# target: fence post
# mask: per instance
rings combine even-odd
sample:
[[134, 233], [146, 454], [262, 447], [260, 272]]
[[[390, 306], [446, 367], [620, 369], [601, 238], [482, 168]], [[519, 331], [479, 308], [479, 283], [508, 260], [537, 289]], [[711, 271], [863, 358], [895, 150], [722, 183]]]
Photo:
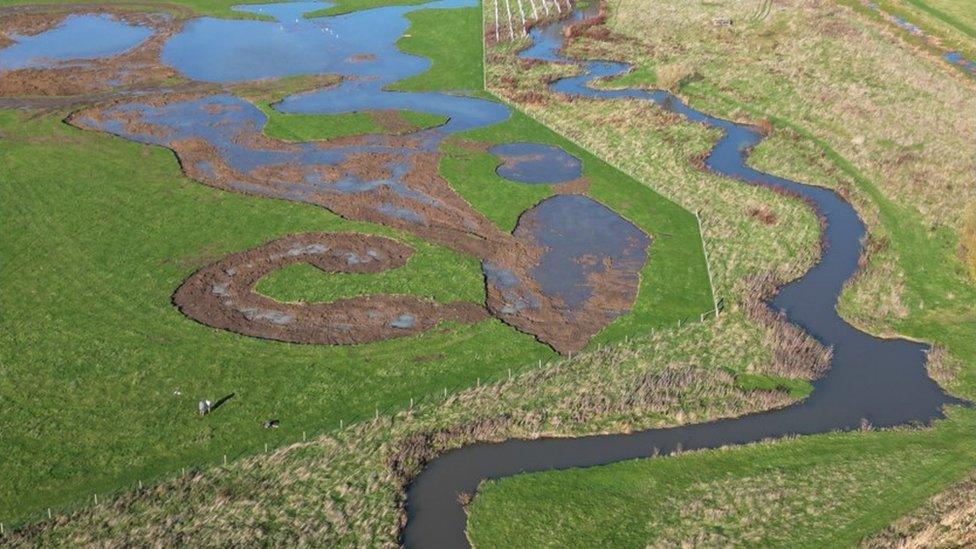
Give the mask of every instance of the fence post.
[[716, 319], [718, 316], [718, 302], [709, 259], [702, 228], [701, 210], [699, 208], [695, 213], [696, 218], [702, 243], [703, 254], [705, 258], [706, 266], [710, 288], [713, 300], [713, 307], [716, 312]]

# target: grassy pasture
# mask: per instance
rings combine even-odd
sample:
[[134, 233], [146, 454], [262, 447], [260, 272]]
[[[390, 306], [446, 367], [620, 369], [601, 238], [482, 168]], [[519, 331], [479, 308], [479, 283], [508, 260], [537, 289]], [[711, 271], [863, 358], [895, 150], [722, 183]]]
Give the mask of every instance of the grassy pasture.
[[[178, 471], [236, 458], [311, 436], [372, 417], [377, 408], [385, 415], [428, 397], [506, 378], [509, 369], [516, 373], [554, 357], [550, 349], [494, 320], [467, 327], [448, 326], [414, 337], [360, 346], [336, 347], [290, 345], [242, 337], [192, 323], [172, 307], [168, 296], [190, 272], [225, 255], [295, 232], [353, 230], [401, 238], [415, 247], [417, 255], [403, 268], [372, 276], [330, 276], [297, 266], [271, 275], [259, 285], [262, 292], [284, 299], [328, 299], [394, 288], [437, 299], [483, 299], [483, 279], [476, 261], [381, 226], [346, 221], [316, 207], [220, 192], [183, 178], [171, 152], [69, 127], [60, 121], [67, 114], [0, 111], [0, 210], [4, 237], [0, 242], [0, 324], [0, 395], [5, 412], [0, 419], [0, 520], [8, 523], [38, 519], [46, 507], [60, 508]], [[463, 137], [488, 143], [518, 138], [560, 144], [581, 158], [595, 197], [618, 210], [656, 237], [635, 310], [598, 335], [595, 345], [694, 318], [710, 307], [711, 297], [695, 217], [525, 116], [517, 114], [508, 123]], [[410, 39], [403, 48], [434, 58], [430, 86], [479, 91], [481, 86], [481, 62], [469, 61], [463, 71], [448, 71], [459, 55], [453, 41]], [[484, 157], [449, 154], [442, 167], [444, 176], [493, 220], [511, 219], [508, 205], [467, 195], [477, 181], [492, 181], [495, 166]], [[432, 26], [453, 28], [457, 35], [481, 36], [477, 10], [436, 11], [437, 18], [415, 13], [413, 37], [427, 36]], [[318, 138], [328, 134], [336, 121], [280, 118], [266, 130], [280, 137]], [[197, 399], [235, 396], [208, 418], [195, 417]], [[480, 40], [471, 40], [463, 51], [465, 59], [481, 59]], [[224, 3], [186, 2], [191, 7], [216, 12]], [[279, 418], [281, 429], [263, 430], [262, 421]], [[360, 458], [357, 474], [371, 471]]]
[[[775, 132], [751, 157], [759, 169], [846, 192], [868, 224], [872, 238], [870, 262], [843, 295], [839, 310], [851, 321], [878, 334], [901, 334], [933, 342], [945, 353], [932, 368], [932, 376], [958, 396], [976, 397], [976, 290], [958, 253], [961, 238], [971, 238], [973, 189], [972, 182], [974, 135], [955, 124], [972, 126], [974, 107], [970, 83], [873, 22], [826, 1], [799, 1], [774, 10], [769, 19], [729, 31], [709, 28], [708, 20], [731, 10], [732, 3], [641, 2], [622, 0], [612, 3], [611, 26], [634, 41], [584, 42], [571, 51], [585, 56], [630, 60], [646, 75], [664, 66], [689, 66], [694, 76], [678, 89], [698, 109], [737, 119], [770, 121]], [[820, 436], [773, 444], [563, 472], [521, 476], [488, 483], [472, 504], [468, 533], [477, 547], [492, 547], [515, 539], [527, 546], [671, 546], [686, 543], [794, 546], [853, 545], [976, 468], [972, 434], [976, 419], [971, 411], [956, 410], [932, 429]], [[630, 127], [592, 131], [599, 107], [577, 104], [571, 117], [554, 104], [536, 108], [537, 115], [567, 133], [578, 131], [590, 149], [604, 155], [633, 140]], [[724, 292], [722, 268], [733, 263], [706, 222], [704, 238]], [[617, 105], [622, 120], [647, 116], [635, 105]], [[624, 167], [643, 178], [650, 168], [624, 159]], [[681, 202], [695, 206], [701, 199], [692, 192], [676, 190]], [[721, 209], [708, 203], [705, 220]]]

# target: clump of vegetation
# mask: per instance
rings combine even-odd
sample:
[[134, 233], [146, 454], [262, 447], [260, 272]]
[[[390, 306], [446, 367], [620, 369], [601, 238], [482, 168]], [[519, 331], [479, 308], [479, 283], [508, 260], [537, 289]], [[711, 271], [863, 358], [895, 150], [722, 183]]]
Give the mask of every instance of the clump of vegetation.
[[964, 224], [960, 240], [960, 253], [962, 261], [967, 267], [971, 277], [976, 281], [976, 202], [972, 202], [966, 210]]
[[657, 68], [657, 78], [656, 82], [659, 87], [670, 91], [679, 91], [683, 85], [695, 79], [699, 76], [697, 71], [693, 65], [685, 62], [676, 62], [662, 65]]

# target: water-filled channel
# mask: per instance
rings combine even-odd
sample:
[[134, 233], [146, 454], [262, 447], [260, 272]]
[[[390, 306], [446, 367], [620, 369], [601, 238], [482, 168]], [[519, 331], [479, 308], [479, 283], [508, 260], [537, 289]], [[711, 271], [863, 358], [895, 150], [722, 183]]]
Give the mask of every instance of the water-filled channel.
[[571, 18], [532, 30], [533, 45], [521, 53], [522, 57], [555, 62], [579, 63], [583, 73], [551, 83], [554, 92], [600, 100], [635, 99], [652, 102], [691, 121], [722, 130], [723, 136], [711, 151], [705, 163], [708, 169], [747, 184], [782, 190], [808, 200], [825, 220], [823, 257], [805, 276], [783, 287], [769, 305], [834, 351], [830, 372], [815, 383], [812, 396], [792, 407], [737, 418], [681, 427], [650, 430], [628, 434], [510, 441], [469, 445], [431, 461], [408, 490], [406, 505], [408, 517], [403, 540], [408, 547], [467, 547], [466, 515], [458, 501], [458, 493], [474, 493], [480, 482], [522, 473], [592, 466], [674, 452], [678, 448], [693, 450], [756, 442], [764, 439], [860, 428], [863, 419], [880, 428], [915, 423], [924, 424], [942, 416], [943, 405], [958, 403], [927, 376], [924, 365], [927, 345], [900, 339], [882, 340], [859, 331], [840, 318], [835, 307], [844, 284], [856, 273], [865, 227], [852, 206], [833, 191], [758, 172], [747, 165], [748, 152], [764, 138], [757, 128], [713, 117], [692, 108], [667, 92], [636, 89], [600, 90], [589, 87], [593, 81], [629, 72], [628, 64], [609, 61], [577, 61], [560, 55], [564, 27], [596, 14], [593, 9], [575, 12]]

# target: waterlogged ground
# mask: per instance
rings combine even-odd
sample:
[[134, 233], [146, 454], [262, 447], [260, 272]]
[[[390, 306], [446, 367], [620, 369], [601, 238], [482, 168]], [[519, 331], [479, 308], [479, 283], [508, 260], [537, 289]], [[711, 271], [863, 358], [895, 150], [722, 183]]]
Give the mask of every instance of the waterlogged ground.
[[147, 27], [127, 24], [109, 15], [70, 15], [55, 28], [30, 36], [14, 34], [10, 37], [15, 43], [0, 50], [0, 71], [28, 68], [46, 68], [57, 64], [70, 62], [79, 63], [90, 59], [108, 57], [120, 54], [135, 47], [147, 39], [153, 32]]
[[[613, 338], [698, 315], [711, 300], [693, 217], [523, 118], [496, 101], [457, 93], [386, 91], [389, 84], [431, 69], [430, 60], [401, 52], [396, 46], [417, 7], [383, 8], [328, 18], [302, 17], [329, 4], [312, 2], [239, 7], [271, 20], [166, 19], [165, 23], [103, 13], [77, 16], [97, 20], [102, 37], [77, 43], [105, 49], [68, 48], [56, 62], [4, 69], [9, 88], [60, 96], [84, 73], [81, 92], [113, 93], [66, 116], [75, 128], [104, 151], [122, 143], [159, 145], [175, 151], [184, 174], [201, 183], [239, 196], [231, 204], [255, 203], [256, 216], [240, 215], [240, 231], [221, 229], [223, 221], [198, 213], [180, 230], [194, 232], [194, 252], [220, 231], [222, 243], [187, 267], [151, 269], [159, 277], [149, 285], [119, 284], [129, 299], [77, 304], [85, 317], [107, 307], [105, 334], [131, 334], [124, 344], [103, 334], [97, 341], [154, 356], [135, 361], [159, 365], [144, 370], [149, 377], [164, 376], [139, 393], [102, 390], [95, 373], [84, 381], [91, 394], [119, 395], [112, 424], [139, 423], [122, 442], [85, 404], [64, 397], [78, 419], [112, 444], [77, 442], [70, 450], [81, 457], [52, 464], [64, 480], [55, 490], [19, 470], [37, 447], [25, 439], [13, 451], [24, 458], [7, 461], [11, 502], [40, 486], [36, 501], [56, 505], [93, 486], [94, 473], [64, 469], [71, 463], [106, 462], [97, 452], [111, 450], [116, 460], [102, 471], [96, 490], [114, 486], [108, 476], [134, 482], [139, 470], [170, 470], [188, 455], [213, 457], [261, 446], [254, 441], [371, 415], [375, 408], [396, 408], [422, 392], [489, 379], [509, 367], [551, 356], [546, 347], [565, 353], [580, 349], [610, 326]], [[343, 75], [335, 85], [288, 94], [271, 105], [275, 112], [315, 117], [402, 110], [444, 117], [444, 125], [403, 135], [367, 135], [312, 142], [283, 142], [264, 135], [268, 113], [236, 94], [251, 82], [310, 73]], [[166, 359], [167, 351], [115, 326], [128, 316], [110, 308], [151, 298], [157, 326], [174, 326], [189, 347], [179, 366]], [[255, 290], [273, 278], [337, 289], [323, 302], [280, 302]], [[316, 217], [304, 210], [287, 223], [260, 221], [261, 197], [323, 208], [340, 216], [318, 224], [297, 221]], [[63, 28], [79, 29], [72, 15], [16, 36], [0, 55], [37, 42], [54, 58]], [[479, 167], [440, 173], [444, 142], [466, 144], [458, 135], [477, 130], [486, 142], [467, 143]], [[655, 262], [647, 260], [654, 227], [668, 231], [671, 245], [700, 252]], [[140, 441], [181, 439], [189, 430], [194, 441], [164, 459], [143, 450]], [[213, 419], [193, 419], [195, 398], [235, 394]], [[288, 347], [253, 357], [261, 339], [346, 347], [341, 351]], [[509, 191], [522, 221], [512, 233], [495, 222]], [[127, 181], [143, 190], [151, 165], [166, 165], [168, 154], [152, 153], [154, 160]], [[261, 417], [285, 415], [277, 433], [254, 433]], [[209, 359], [230, 366], [201, 371], [192, 349], [209, 349]], [[361, 276], [407, 281], [378, 294]], [[58, 348], [78, 349], [77, 360], [85, 361], [84, 346], [61, 343], [44, 352], [60, 363]], [[489, 154], [492, 144], [517, 143], [516, 157]], [[297, 385], [274, 390], [286, 362]], [[88, 325], [80, 321], [62, 339], [89, 338]], [[474, 4], [455, 0], [426, 5], [423, 9], [446, 10]], [[178, 419], [159, 424], [150, 411], [161, 410]], [[100, 177], [123, 180], [119, 171], [101, 169]], [[269, 368], [236, 371], [256, 359]], [[147, 230], [164, 223], [143, 212]], [[532, 201], [522, 194], [522, 182], [533, 183]], [[394, 375], [402, 362], [410, 365], [410, 376]], [[134, 87], [128, 77], [153, 73]], [[493, 196], [489, 202], [467, 200], [481, 193]], [[131, 257], [134, 276], [146, 265]], [[189, 318], [169, 315], [173, 303]], [[44, 79], [59, 83], [50, 87], [31, 87]], [[669, 296], [669, 287], [696, 288]], [[322, 402], [308, 401], [312, 386]], [[139, 394], [137, 407], [123, 396]], [[180, 382], [184, 366], [192, 382]], [[154, 249], [144, 236], [139, 248]], [[414, 271], [431, 267], [426, 279]], [[182, 245], [171, 236], [167, 248]], [[46, 173], [36, 168], [17, 175]]]
[[[646, 235], [607, 208], [576, 208], [577, 233], [570, 234], [561, 227], [549, 227], [550, 215], [529, 215], [534, 232], [557, 231], [574, 246], [553, 246], [554, 241], [526, 237], [526, 228], [511, 235], [498, 230], [485, 216], [466, 204], [437, 173], [437, 149], [449, 134], [500, 123], [510, 116], [507, 108], [492, 101], [456, 95], [386, 91], [385, 85], [425, 69], [428, 61], [399, 52], [393, 43], [405, 30], [404, 8], [386, 8], [315, 21], [297, 17], [320, 4], [248, 6], [250, 11], [275, 18], [278, 23], [208, 19], [196, 20], [163, 47], [163, 59], [183, 74], [197, 80], [221, 82], [288, 76], [311, 71], [340, 73], [345, 79], [334, 87], [287, 97], [273, 107], [287, 113], [334, 115], [364, 110], [403, 109], [446, 116], [447, 124], [404, 137], [372, 136], [331, 143], [280, 143], [261, 135], [267, 116], [244, 100], [228, 95], [157, 98], [83, 111], [71, 118], [76, 126], [109, 132], [139, 142], [162, 145], [176, 151], [186, 172], [193, 178], [221, 189], [321, 205], [347, 218], [374, 222], [410, 232], [471, 256], [507, 274], [503, 287], [494, 276], [487, 277], [487, 309], [509, 324], [564, 352], [575, 352], [606, 325], [626, 313], [636, 296], [648, 242]], [[224, 313], [239, 317], [231, 329], [243, 333], [260, 333], [254, 324], [297, 323], [308, 315], [287, 314], [280, 310], [256, 316], [230, 298], [217, 301]], [[546, 150], [555, 164], [557, 180], [580, 178], [579, 162], [557, 147], [537, 145], [531, 151]], [[592, 231], [642, 249], [625, 261], [601, 251], [599, 239], [585, 238]], [[260, 56], [255, 63], [240, 63], [263, 37], [289, 62], [275, 62]], [[404, 317], [418, 311], [386, 310], [366, 300], [361, 315]], [[605, 231], [609, 216], [641, 235]], [[338, 316], [328, 329], [337, 332], [359, 330]], [[598, 261], [601, 271], [565, 267]], [[463, 5], [455, 0], [431, 5], [435, 10]], [[215, 48], [201, 44], [215, 35], [225, 37]], [[182, 306], [183, 311], [209, 326], [214, 323]], [[316, 54], [283, 56], [283, 52], [313, 50]], [[407, 329], [386, 336], [411, 334]], [[429, 329], [437, 322], [419, 322]], [[362, 342], [369, 338], [344, 338]]]

